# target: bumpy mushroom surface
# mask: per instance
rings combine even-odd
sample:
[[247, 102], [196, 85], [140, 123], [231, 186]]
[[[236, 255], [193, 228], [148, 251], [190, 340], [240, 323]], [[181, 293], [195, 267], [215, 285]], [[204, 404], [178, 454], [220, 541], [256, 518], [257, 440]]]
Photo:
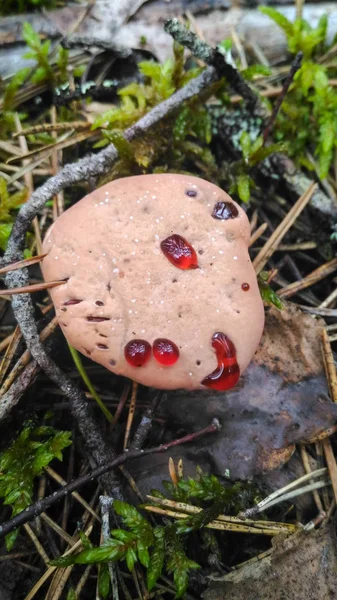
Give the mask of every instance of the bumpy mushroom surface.
[[234, 385], [251, 360], [261, 338], [264, 322], [264, 311], [254, 271], [248, 253], [250, 233], [248, 220], [243, 210], [223, 190], [205, 180], [185, 175], [164, 174], [135, 176], [114, 181], [92, 192], [58, 218], [46, 234], [42, 250], [47, 254], [42, 265], [45, 281], [67, 279], [66, 283], [50, 291], [61, 327], [70, 344], [87, 356], [114, 372], [149, 386], [164, 389], [228, 389]]

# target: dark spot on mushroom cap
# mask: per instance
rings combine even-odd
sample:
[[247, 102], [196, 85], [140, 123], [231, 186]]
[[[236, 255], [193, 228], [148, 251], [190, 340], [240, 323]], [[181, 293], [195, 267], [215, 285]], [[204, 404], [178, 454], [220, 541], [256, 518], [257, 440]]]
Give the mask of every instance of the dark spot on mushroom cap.
[[239, 213], [238, 209], [236, 207], [233, 203], [228, 201], [222, 202], [217, 202], [214, 206], [212, 214], [212, 217], [216, 219], [223, 220], [233, 219], [237, 217]]
[[119, 274], [119, 278], [124, 278], [125, 277], [125, 273], [122, 271], [120, 271]]
[[64, 307], [63, 308], [62, 306], [61, 311], [65, 311], [64, 312], [68, 310]]
[[91, 322], [101, 322], [110, 320], [111, 319], [107, 317], [89, 316], [87, 318], [86, 316], [86, 321]]
[[99, 300], [96, 300], [95, 303], [96, 306], [104, 306], [104, 302]]
[[98, 343], [97, 346], [98, 349], [105, 350], [109, 349], [109, 347], [108, 346], [104, 344]]
[[201, 361], [199, 360], [197, 360], [196, 363], [197, 366], [200, 366], [201, 365]]
[[185, 192], [186, 195], [190, 197], [196, 197], [197, 195], [197, 191], [192, 189], [187, 189]]
[[175, 277], [173, 280], [172, 278], [172, 283], [176, 283], [177, 281], [177, 280]]
[[107, 338], [108, 336], [104, 334], [100, 333], [99, 332], [99, 336], [102, 337]]
[[75, 305], [82, 302], [82, 300], [80, 299], [69, 299], [68, 301], [64, 302], [64, 306], [73, 305]]
[[111, 366], [115, 366], [116, 365], [116, 361], [113, 359], [109, 359], [109, 363]]
[[199, 249], [198, 252], [199, 255], [201, 255], [205, 252], [204, 251], [203, 249]]

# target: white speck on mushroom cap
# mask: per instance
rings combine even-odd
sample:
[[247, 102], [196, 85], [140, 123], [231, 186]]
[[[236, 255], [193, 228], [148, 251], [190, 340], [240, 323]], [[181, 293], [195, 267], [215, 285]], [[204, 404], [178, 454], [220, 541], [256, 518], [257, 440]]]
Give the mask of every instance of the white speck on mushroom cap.
[[[110, 370], [150, 386], [167, 389], [206, 389], [201, 384], [202, 379], [216, 368], [217, 362], [211, 343], [213, 334], [221, 330], [235, 345], [241, 372], [247, 367], [256, 349], [262, 334], [264, 319], [263, 306], [248, 252], [250, 230], [246, 214], [223, 190], [201, 179], [183, 175], [162, 174], [138, 176], [114, 181], [93, 192], [64, 213], [47, 232], [43, 249], [48, 254], [42, 264], [45, 281], [68, 277], [66, 284], [50, 290], [58, 314], [62, 315], [64, 333], [71, 344], [81, 352], [90, 351], [90, 357]], [[142, 367], [136, 368], [126, 363], [123, 347], [134, 337], [133, 331], [151, 343], [158, 338], [169, 338], [180, 348], [180, 357], [172, 367], [162, 367], [153, 357]], [[197, 252], [199, 269], [182, 270], [170, 263], [160, 249], [160, 242], [172, 234], [178, 234], [187, 240]], [[216, 202], [230, 202], [238, 209], [238, 217], [222, 221], [211, 216]], [[59, 313], [64, 303], [77, 298], [79, 303], [63, 306], [68, 310]], [[243, 282], [249, 282], [250, 289], [247, 293], [240, 288]], [[105, 304], [100, 307], [93, 305], [98, 298]], [[186, 196], [186, 190], [194, 190], [195, 196]], [[202, 362], [195, 371], [196, 359]], [[78, 257], [74, 265], [74, 248]], [[99, 342], [109, 349], [98, 348]]]

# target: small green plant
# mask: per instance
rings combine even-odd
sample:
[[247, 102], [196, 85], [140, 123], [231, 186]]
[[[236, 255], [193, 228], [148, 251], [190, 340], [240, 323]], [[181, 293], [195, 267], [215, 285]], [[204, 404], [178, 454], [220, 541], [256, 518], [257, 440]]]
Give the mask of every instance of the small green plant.
[[28, 190], [24, 188], [24, 189], [18, 191], [11, 195], [9, 194], [6, 180], [2, 177], [0, 177], [0, 249], [4, 251], [7, 245], [8, 239], [10, 235], [15, 216], [12, 212], [16, 210], [28, 199]]
[[230, 193], [236, 193], [243, 202], [249, 202], [251, 189], [255, 186], [254, 180], [250, 174], [252, 168], [276, 152], [282, 152], [287, 151], [288, 147], [286, 143], [281, 142], [265, 146], [262, 135], [258, 137], [254, 140], [246, 131], [243, 131], [240, 138], [240, 143], [242, 154], [242, 159], [236, 162], [231, 165], [230, 178], [232, 182], [230, 190]]
[[[333, 87], [329, 85], [329, 68], [327, 62], [324, 58], [324, 54], [328, 54], [327, 34], [328, 18], [324, 14], [320, 19], [316, 28], [311, 27], [309, 23], [303, 19], [297, 19], [292, 23], [280, 13], [271, 7], [261, 7], [261, 11], [275, 21], [285, 33], [288, 43], [289, 51], [293, 54], [303, 51], [303, 59], [301, 67], [295, 76], [294, 81], [283, 103], [275, 125], [275, 137], [277, 141], [289, 141], [289, 152], [300, 165], [312, 170], [315, 166], [308, 153], [310, 149], [317, 158], [318, 164], [318, 173], [321, 178], [327, 177], [334, 156], [334, 152], [337, 145], [337, 94]], [[329, 66], [336, 71], [337, 65], [336, 60]]]
[[261, 296], [264, 302], [281, 310], [285, 307], [284, 306], [280, 298], [277, 294], [271, 287], [268, 282], [269, 273], [265, 271], [261, 271], [258, 277], [258, 283]]
[[40, 36], [27, 21], [23, 26], [23, 37], [30, 50], [23, 56], [24, 58], [35, 60], [35, 67], [25, 67], [19, 70], [11, 79], [4, 89], [2, 103], [2, 110], [0, 114], [0, 130], [13, 129], [13, 115], [12, 111], [15, 106], [15, 98], [17, 93], [25, 83], [29, 83], [39, 84], [47, 82], [54, 86], [67, 81], [67, 72], [69, 52], [60, 45], [58, 49], [53, 64], [50, 59], [50, 49], [51, 43], [49, 39], [42, 43]]
[[[54, 459], [62, 460], [62, 450], [71, 444], [71, 432], [65, 431], [57, 431], [53, 427], [45, 426], [34, 427], [30, 422], [21, 432], [11, 446], [0, 455], [0, 497], [4, 498], [3, 504], [12, 506], [12, 516], [22, 511], [32, 502], [35, 478], [42, 474], [44, 468]], [[6, 536], [6, 548], [11, 551], [19, 531], [15, 530]]]
[[[147, 570], [147, 587], [149, 591], [153, 589], [159, 577], [164, 571], [172, 575], [176, 588], [176, 598], [183, 596], [188, 585], [190, 571], [199, 568], [199, 564], [187, 557], [189, 534], [200, 530], [223, 511], [236, 513], [252, 501], [252, 488], [240, 483], [224, 487], [215, 475], [206, 475], [199, 471], [197, 478], [181, 479], [174, 483], [166, 481], [162, 483], [172, 499], [183, 502], [190, 501], [204, 509], [198, 513], [181, 521], [154, 526], [134, 507], [124, 502], [114, 501], [114, 510], [122, 519], [125, 529], [115, 529], [110, 532], [110, 538], [99, 547], [95, 547], [86, 538], [83, 550], [75, 556], [61, 557], [52, 561], [52, 565], [63, 567], [74, 564], [99, 564], [111, 561], [125, 561], [130, 572], [138, 562]], [[100, 570], [100, 582], [105, 590], [106, 598], [109, 592], [109, 583], [106, 569]], [[152, 496], [166, 498], [161, 492], [153, 491]]]
[[145, 137], [139, 142], [127, 143], [122, 136], [123, 130], [134, 123], [156, 105], [169, 97], [176, 91], [201, 72], [200, 68], [194, 68], [187, 71], [184, 68], [184, 49], [179, 45], [174, 43], [174, 59], [167, 60], [162, 64], [151, 61], [140, 62], [138, 66], [140, 73], [144, 79], [144, 83], [132, 83], [118, 91], [120, 99], [119, 105], [101, 115], [94, 121], [93, 129], [101, 128], [103, 139], [97, 143], [95, 147], [101, 147], [111, 142], [115, 144], [126, 167], [139, 166], [146, 169], [155, 162], [158, 155], [162, 154], [167, 145], [167, 155], [172, 155], [176, 165], [189, 157], [202, 161], [207, 165], [215, 167], [214, 159], [207, 145], [211, 142], [211, 120], [204, 104], [204, 99], [200, 99], [180, 109], [168, 128], [166, 134], [162, 134], [159, 141], [158, 136], [152, 133]]

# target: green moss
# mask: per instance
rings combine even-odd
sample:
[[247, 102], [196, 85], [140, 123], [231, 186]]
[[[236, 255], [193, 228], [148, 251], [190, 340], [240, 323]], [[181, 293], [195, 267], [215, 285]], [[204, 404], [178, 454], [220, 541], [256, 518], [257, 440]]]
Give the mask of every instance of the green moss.
[[0, 11], [0, 15], [8, 15], [21, 13], [28, 12], [41, 9], [41, 8], [50, 9], [54, 9], [59, 2], [55, 0], [1, 0]]
[[275, 21], [283, 30], [287, 38], [289, 51], [293, 54], [303, 51], [303, 62], [283, 103], [276, 123], [274, 133], [277, 141], [287, 141], [289, 145], [289, 153], [299, 165], [312, 170], [316, 168], [308, 153], [311, 152], [317, 159], [317, 168], [320, 178], [326, 178], [333, 161], [335, 149], [337, 145], [337, 92], [329, 83], [329, 74], [336, 75], [337, 71], [337, 63], [333, 54], [331, 62], [327, 60], [329, 56], [328, 52], [335, 42], [329, 46], [327, 39], [328, 18], [326, 14], [321, 17], [316, 28], [311, 27], [309, 23], [303, 19], [297, 19], [292, 23], [282, 15], [270, 7], [262, 7], [261, 11]]
[[[3, 504], [11, 506], [13, 516], [24, 510], [32, 502], [35, 478], [41, 475], [44, 468], [55, 458], [62, 461], [62, 450], [71, 444], [71, 432], [63, 431], [58, 431], [51, 427], [45, 426], [34, 427], [32, 423], [28, 423], [26, 427], [21, 431], [18, 437], [7, 450], [0, 454], [0, 497], [4, 498]], [[8, 551], [12, 548], [19, 530], [15, 530], [6, 536], [6, 544]]]

